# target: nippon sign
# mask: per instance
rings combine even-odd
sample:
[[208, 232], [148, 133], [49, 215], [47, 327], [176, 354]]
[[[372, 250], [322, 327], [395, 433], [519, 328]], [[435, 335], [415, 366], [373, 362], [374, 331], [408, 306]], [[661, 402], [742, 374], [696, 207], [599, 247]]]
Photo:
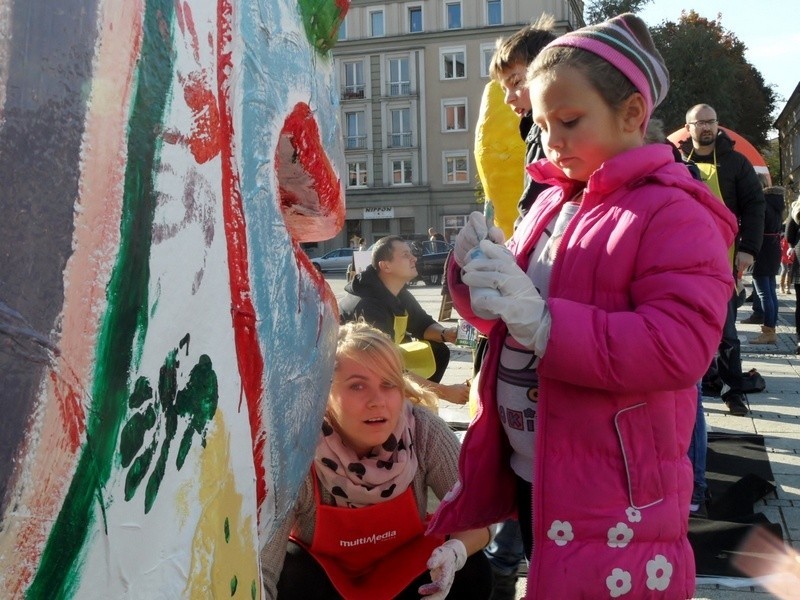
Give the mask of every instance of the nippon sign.
[[363, 219], [385, 219], [394, 217], [394, 209], [390, 207], [368, 207], [363, 209]]

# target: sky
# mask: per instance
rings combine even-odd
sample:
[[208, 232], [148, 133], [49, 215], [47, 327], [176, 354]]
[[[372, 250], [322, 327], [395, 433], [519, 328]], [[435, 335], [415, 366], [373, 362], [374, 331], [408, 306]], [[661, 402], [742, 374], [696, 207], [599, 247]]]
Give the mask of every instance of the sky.
[[677, 22], [682, 10], [694, 10], [702, 17], [715, 20], [720, 12], [722, 28], [733, 33], [747, 48], [745, 55], [747, 59], [763, 76], [765, 83], [774, 85], [777, 93], [776, 110], [772, 117], [777, 117], [800, 80], [800, 28], [795, 3], [785, 0], [653, 0], [637, 14], [651, 27], [667, 20]]

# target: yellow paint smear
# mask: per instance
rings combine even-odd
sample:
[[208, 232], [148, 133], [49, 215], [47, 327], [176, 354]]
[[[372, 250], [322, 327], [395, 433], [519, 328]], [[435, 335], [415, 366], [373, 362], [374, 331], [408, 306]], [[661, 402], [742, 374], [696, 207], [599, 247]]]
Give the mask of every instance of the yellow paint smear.
[[[258, 562], [258, 545], [254, 522], [255, 509], [254, 501], [251, 514], [244, 514], [244, 498], [236, 489], [230, 453], [230, 435], [221, 412], [217, 411], [213, 424], [209, 429], [206, 446], [201, 455], [199, 478], [199, 502], [202, 508], [198, 526], [192, 542], [190, 571], [184, 597], [201, 600], [212, 598], [230, 598], [251, 599], [254, 581], [256, 590], [255, 598], [261, 598], [261, 587]], [[232, 581], [236, 580], [235, 593], [232, 593]], [[226, 518], [229, 534], [226, 540]]]
[[486, 197], [492, 200], [495, 211], [495, 224], [502, 229], [507, 239], [511, 237], [514, 223], [518, 215], [517, 205], [523, 190], [525, 158], [525, 145], [519, 133], [519, 118], [505, 103], [502, 89], [497, 81], [491, 81], [485, 86], [481, 101], [475, 138], [474, 151], [478, 173]]

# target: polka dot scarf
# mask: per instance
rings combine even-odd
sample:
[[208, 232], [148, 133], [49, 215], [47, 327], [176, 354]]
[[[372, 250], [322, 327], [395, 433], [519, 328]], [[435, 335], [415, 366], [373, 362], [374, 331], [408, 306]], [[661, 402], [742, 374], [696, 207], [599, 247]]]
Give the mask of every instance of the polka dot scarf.
[[381, 446], [375, 446], [365, 458], [359, 458], [354, 451], [347, 447], [326, 416], [322, 428], [322, 438], [317, 446], [314, 461], [317, 474], [323, 487], [335, 498], [337, 505], [355, 508], [367, 506], [392, 499], [404, 493], [416, 474], [418, 462], [413, 445], [414, 420], [411, 403], [406, 402], [395, 430]]

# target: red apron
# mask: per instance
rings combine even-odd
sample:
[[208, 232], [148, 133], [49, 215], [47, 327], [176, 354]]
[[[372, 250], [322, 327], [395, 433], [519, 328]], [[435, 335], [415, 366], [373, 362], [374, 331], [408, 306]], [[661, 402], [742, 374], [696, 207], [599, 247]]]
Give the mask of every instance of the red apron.
[[444, 542], [444, 536], [424, 536], [425, 524], [421, 521], [412, 486], [392, 500], [361, 508], [346, 508], [322, 504], [317, 476], [312, 470], [316, 505], [316, 525], [312, 544], [308, 550], [323, 568], [334, 586], [345, 600], [391, 600], [427, 569], [426, 564], [433, 550]]

